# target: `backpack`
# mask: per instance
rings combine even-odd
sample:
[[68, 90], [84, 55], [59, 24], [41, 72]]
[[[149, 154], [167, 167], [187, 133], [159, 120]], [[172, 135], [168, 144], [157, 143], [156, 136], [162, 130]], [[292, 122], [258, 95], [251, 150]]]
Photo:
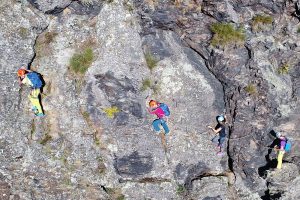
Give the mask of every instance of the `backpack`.
[[170, 115], [170, 111], [168, 106], [166, 104], [162, 103], [161, 102], [159, 106], [164, 112], [165, 116], [169, 116]]
[[39, 74], [35, 72], [29, 72], [27, 75], [27, 76], [31, 82], [33, 86], [31, 87], [36, 88], [41, 88], [43, 85], [43, 83]]
[[286, 138], [286, 143], [284, 149], [286, 152], [290, 152], [291, 151], [292, 143], [291, 139]]

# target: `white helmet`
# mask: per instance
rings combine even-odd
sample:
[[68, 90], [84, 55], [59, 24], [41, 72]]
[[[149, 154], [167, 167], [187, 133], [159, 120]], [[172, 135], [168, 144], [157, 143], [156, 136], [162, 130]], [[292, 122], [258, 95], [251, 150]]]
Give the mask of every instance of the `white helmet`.
[[218, 115], [217, 121], [219, 122], [223, 122], [225, 120], [224, 116], [220, 115], [219, 117]]

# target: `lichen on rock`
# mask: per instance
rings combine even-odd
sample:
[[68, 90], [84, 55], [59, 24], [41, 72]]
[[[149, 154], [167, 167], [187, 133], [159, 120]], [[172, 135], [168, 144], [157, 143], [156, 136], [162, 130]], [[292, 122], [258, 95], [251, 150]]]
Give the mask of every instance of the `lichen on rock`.
[[[298, 144], [299, 116], [299, 76], [299, 4], [295, 1], [214, 1], [202, 0], [178, 1], [121, 0], [105, 1], [36, 0], [20, 1], [3, 0], [0, 4], [1, 27], [0, 32], [0, 135], [0, 199], [173, 199], [298, 199], [299, 165]], [[46, 116], [41, 118], [33, 116], [30, 110], [30, 103], [27, 98], [31, 88], [18, 87], [16, 72], [22, 65], [42, 74], [45, 84], [41, 97]], [[166, 146], [161, 140], [162, 136], [152, 130], [151, 124], [155, 117], [149, 114], [145, 106], [147, 97], [169, 105], [171, 114], [167, 122], [172, 132], [165, 136]], [[215, 136], [206, 126], [216, 124], [216, 115], [227, 114], [228, 122], [226, 126], [227, 136], [223, 156], [216, 155], [217, 150], [210, 140]], [[273, 150], [272, 144], [277, 142], [273, 131], [278, 131], [293, 139], [293, 150], [285, 154], [282, 170], [274, 170], [277, 156]]]

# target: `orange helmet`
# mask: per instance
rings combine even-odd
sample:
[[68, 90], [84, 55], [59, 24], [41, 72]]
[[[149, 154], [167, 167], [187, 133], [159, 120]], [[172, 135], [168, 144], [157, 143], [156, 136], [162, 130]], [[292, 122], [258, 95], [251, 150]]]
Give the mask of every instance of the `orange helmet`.
[[149, 105], [151, 107], [153, 107], [157, 106], [157, 102], [154, 100], [150, 100]]
[[24, 69], [19, 69], [17, 72], [17, 74], [20, 78], [20, 76], [24, 76], [26, 72], [26, 70]]

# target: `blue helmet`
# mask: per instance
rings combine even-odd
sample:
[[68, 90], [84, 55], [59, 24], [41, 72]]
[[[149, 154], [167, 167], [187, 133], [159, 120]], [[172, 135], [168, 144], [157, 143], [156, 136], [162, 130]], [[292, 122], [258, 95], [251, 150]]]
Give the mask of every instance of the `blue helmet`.
[[220, 115], [219, 117], [218, 115], [217, 121], [219, 122], [223, 122], [225, 120], [224, 116]]

